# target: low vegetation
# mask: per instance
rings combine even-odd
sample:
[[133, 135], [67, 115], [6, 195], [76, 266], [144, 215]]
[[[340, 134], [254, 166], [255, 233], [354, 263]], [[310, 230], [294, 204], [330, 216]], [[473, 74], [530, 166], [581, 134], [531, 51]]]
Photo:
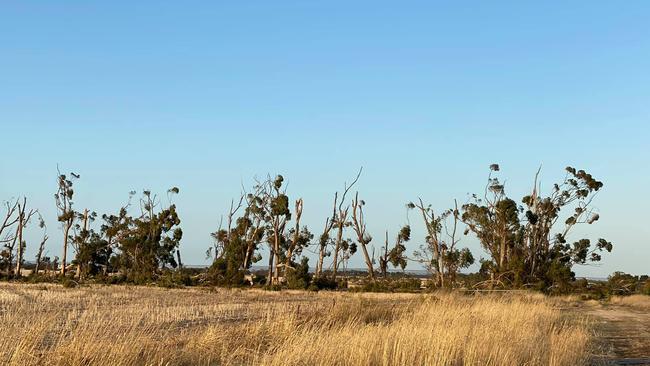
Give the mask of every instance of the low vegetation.
[[72, 365], [95, 364], [148, 365], [436, 365], [465, 364], [502, 365], [579, 365], [588, 362], [591, 332], [583, 319], [565, 317], [553, 301], [541, 295], [465, 296], [451, 293], [429, 294], [367, 294], [293, 291], [275, 292], [254, 290], [204, 289], [169, 290], [158, 288], [108, 286], [65, 289], [59, 286], [2, 284], [0, 292], [0, 363], [10, 365]]
[[650, 297], [641, 295], [632, 295], [630, 296], [618, 296], [612, 297], [609, 301], [610, 304], [618, 305], [628, 307], [637, 310], [643, 311], [647, 313], [650, 312]]

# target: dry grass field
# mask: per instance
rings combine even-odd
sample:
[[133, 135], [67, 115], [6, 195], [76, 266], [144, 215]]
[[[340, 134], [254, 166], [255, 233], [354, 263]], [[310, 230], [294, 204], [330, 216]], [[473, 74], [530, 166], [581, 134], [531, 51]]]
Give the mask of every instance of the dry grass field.
[[587, 363], [591, 338], [585, 320], [565, 316], [552, 301], [540, 295], [496, 296], [466, 296], [455, 294], [418, 295], [414, 294], [372, 294], [246, 291], [219, 289], [168, 290], [159, 288], [129, 287], [89, 287], [66, 289], [52, 285], [0, 284], [0, 364], [15, 365], [366, 365], [577, 365]]

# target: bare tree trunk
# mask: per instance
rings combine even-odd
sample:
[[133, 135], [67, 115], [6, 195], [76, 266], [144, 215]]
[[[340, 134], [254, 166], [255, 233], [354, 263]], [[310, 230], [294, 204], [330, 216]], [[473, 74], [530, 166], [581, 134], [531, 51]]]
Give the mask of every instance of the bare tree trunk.
[[178, 248], [176, 252], [177, 258], [177, 260], [179, 269], [182, 269], [183, 267], [181, 260], [180, 250]]
[[[87, 239], [88, 231], [88, 209], [84, 209], [83, 234], [83, 238], [84, 242], [78, 244], [81, 246], [85, 244]], [[81, 280], [82, 272], [82, 263], [78, 260], [76, 271], [76, 277], [80, 280]], [[79, 251], [83, 250], [81, 249], [83, 248], [79, 247]]]
[[506, 248], [506, 240], [507, 238], [505, 232], [505, 228], [503, 229], [500, 245], [499, 271], [502, 272], [506, 271], [505, 270], [504, 266], [505, 268]]
[[370, 278], [374, 280], [375, 277], [374, 272], [373, 265], [368, 252], [365, 244], [361, 244], [362, 248], [365, 259], [366, 264], [369, 274]]
[[296, 223], [294, 231], [293, 240], [287, 251], [284, 270], [285, 279], [288, 272], [287, 272], [290, 267], [293, 255], [293, 253], [300, 238], [300, 222], [302, 214], [303, 208], [303, 199], [296, 200], [295, 209]]
[[44, 250], [45, 244], [48, 239], [48, 238], [46, 234], [40, 244], [39, 249], [37, 253], [36, 262], [35, 273], [38, 274], [40, 267]]
[[21, 274], [22, 269], [23, 253], [24, 250], [23, 245], [23, 230], [25, 222], [25, 217], [24, 213], [25, 209], [24, 204], [21, 209], [19, 205], [19, 209], [18, 234], [17, 262], [16, 265], [16, 276], [21, 278], [22, 272]]
[[343, 232], [343, 223], [339, 222], [337, 226], [338, 228], [337, 238], [336, 242], [334, 255], [333, 262], [333, 279], [336, 280], [337, 276], [338, 268], [338, 264], [339, 260], [338, 260], [340, 248], [342, 240]]
[[[338, 231], [336, 243], [335, 248], [333, 268], [333, 279], [336, 280], [338, 269], [339, 262], [338, 258], [340, 249], [341, 247], [344, 228], [347, 222], [349, 206], [343, 209], [343, 205], [345, 201], [347, 194], [352, 187], [356, 184], [360, 177], [363, 169], [361, 167], [354, 181], [348, 186], [346, 183], [344, 186], [345, 188], [342, 195], [338, 208], [338, 218], [337, 223]], [[335, 216], [332, 217], [336, 217], [336, 208], [335, 211]]]
[[329, 234], [332, 229], [334, 224], [334, 220], [336, 216], [337, 203], [338, 199], [338, 192], [336, 192], [334, 197], [334, 201], [332, 214], [331, 218], [327, 218], [326, 220], [324, 229], [320, 239], [321, 240], [319, 254], [319, 258], [316, 270], [315, 277], [321, 277], [323, 270], [324, 259], [327, 248], [329, 241]]
[[367, 248], [368, 243], [373, 239], [366, 234], [366, 225], [364, 217], [363, 210], [362, 206], [364, 205], [363, 201], [359, 202], [358, 195], [358, 191], [353, 201], [352, 206], [352, 222], [354, 226], [354, 229], [357, 235], [357, 240], [362, 248], [369, 276], [374, 281], [374, 270], [372, 261], [370, 258]]
[[19, 233], [20, 225], [16, 228], [16, 234], [15, 232], [11, 246], [11, 247], [8, 248], [8, 255], [7, 262], [8, 260], [7, 271], [7, 276], [10, 277], [13, 275], [13, 253]]
[[438, 262], [439, 282], [441, 287], [445, 287], [444, 274], [444, 267], [445, 269], [444, 260], [444, 249], [443, 249], [439, 256]]
[[384, 259], [380, 258], [381, 264], [380, 262], [381, 270], [382, 274], [384, 278], [387, 278], [388, 257], [389, 234], [388, 231], [386, 231], [385, 239], [384, 254], [383, 258]]
[[250, 250], [248, 247], [245, 254], [245, 257], [243, 263], [243, 269], [247, 269], [248, 267], [248, 263], [250, 254]]
[[274, 249], [273, 254], [274, 258], [273, 269], [274, 283], [279, 285], [279, 265], [280, 260], [279, 255], [280, 245], [280, 241], [279, 234], [280, 236], [279, 219], [276, 217], [274, 225]]
[[319, 253], [319, 257], [315, 273], [315, 277], [320, 277], [322, 273], [323, 264], [324, 260], [326, 246], [321, 245]]
[[68, 237], [71, 224], [66, 223], [65, 225], [64, 234], [64, 241], [62, 257], [61, 262], [61, 275], [65, 277], [66, 271], [67, 252], [68, 244]]
[[273, 274], [274, 256], [274, 252], [273, 248], [270, 248], [269, 256], [268, 269], [267, 282], [267, 286], [271, 285], [272, 284]]

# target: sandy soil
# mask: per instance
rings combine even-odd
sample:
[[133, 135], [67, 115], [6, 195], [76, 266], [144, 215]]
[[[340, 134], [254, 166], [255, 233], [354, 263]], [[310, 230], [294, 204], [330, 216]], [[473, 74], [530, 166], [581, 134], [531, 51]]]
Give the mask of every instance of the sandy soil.
[[603, 361], [607, 364], [620, 365], [650, 365], [650, 312], [644, 309], [618, 305], [589, 304], [580, 310], [592, 317], [596, 324], [595, 328], [597, 333], [598, 343], [598, 353], [595, 358]]

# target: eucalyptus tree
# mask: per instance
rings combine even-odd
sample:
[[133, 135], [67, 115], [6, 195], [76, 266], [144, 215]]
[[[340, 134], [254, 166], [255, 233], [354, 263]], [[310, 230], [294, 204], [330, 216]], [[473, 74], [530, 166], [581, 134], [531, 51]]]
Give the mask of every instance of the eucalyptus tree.
[[[296, 261], [296, 257], [301, 255], [303, 250], [308, 246], [309, 246], [314, 236], [305, 225], [301, 227], [300, 223], [302, 216], [304, 202], [302, 197], [295, 202], [294, 217], [295, 215], [295, 225], [286, 235], [288, 239], [286, 241], [287, 247], [284, 253], [285, 258], [284, 269], [285, 278], [290, 270], [296, 270], [295, 266], [299, 265]], [[302, 263], [306, 266], [306, 261]]]
[[87, 255], [82, 259], [90, 260], [92, 264], [88, 267], [101, 269], [101, 272], [106, 276], [111, 269], [111, 260], [119, 249], [121, 242], [130, 235], [129, 229], [133, 222], [133, 218], [127, 213], [131, 205], [131, 201], [136, 192], [132, 190], [129, 194], [129, 198], [127, 203], [121, 207], [117, 214], [105, 214], [101, 215], [102, 221], [100, 228], [101, 237], [105, 246], [97, 245], [97, 242], [93, 246], [96, 252], [92, 252], [89, 259]]
[[425, 205], [420, 198], [417, 203], [410, 203], [406, 206], [410, 209], [419, 209], [424, 223], [427, 235], [425, 239], [425, 244], [421, 246], [419, 250], [414, 252], [414, 256], [435, 278], [436, 285], [441, 286], [452, 285], [455, 280], [457, 274], [460, 269], [469, 267], [475, 261], [472, 255], [468, 248], [458, 249], [456, 246], [460, 240], [458, 233], [460, 220], [460, 214], [456, 200], [454, 200], [454, 208], [446, 210], [440, 214], [436, 214], [431, 205]]
[[384, 245], [381, 249], [383, 250], [383, 254], [380, 254], [378, 260], [379, 258], [379, 265], [380, 271], [383, 277], [386, 278], [387, 276], [388, 271], [388, 267], [389, 239], [389, 234], [388, 229], [385, 233], [385, 241]]
[[[521, 200], [523, 207], [505, 194], [505, 186], [492, 176], [500, 167], [493, 163], [483, 198], [473, 195], [473, 202], [464, 205], [462, 219], [467, 225], [466, 234], [470, 232], [474, 233], [491, 258], [483, 263], [482, 271], [490, 273], [490, 284], [503, 284], [524, 285], [535, 284], [547, 289], [552, 287], [563, 286], [575, 277], [571, 269], [574, 265], [600, 261], [602, 251], [612, 251], [612, 243], [601, 238], [592, 247], [590, 239], [582, 238], [568, 245], [567, 236], [575, 226], [582, 224], [593, 224], [601, 217], [591, 206], [593, 199], [604, 184], [597, 180], [583, 170], [567, 167], [564, 180], [558, 184], [554, 184], [551, 193], [544, 197], [539, 194], [538, 173], [535, 177], [532, 193]], [[572, 211], [567, 215], [562, 215], [567, 209]]]
[[245, 270], [249, 269], [253, 263], [259, 262], [262, 258], [260, 253], [258, 252], [259, 246], [263, 239], [266, 227], [265, 222], [262, 216], [258, 214], [260, 212], [260, 208], [259, 204], [261, 201], [258, 195], [250, 193], [246, 195], [246, 206], [242, 220], [246, 225], [246, 229], [243, 235], [243, 243], [244, 259], [241, 267]]
[[[207, 251], [208, 257], [213, 257], [213, 263], [209, 271], [210, 280], [217, 284], [236, 285], [243, 284], [244, 272], [250, 268], [251, 264], [260, 260], [261, 256], [257, 253], [258, 245], [264, 238], [265, 224], [262, 218], [258, 214], [259, 197], [254, 194], [242, 194], [237, 204], [232, 200], [227, 220], [227, 228], [220, 227], [217, 231], [211, 234], [214, 240], [214, 246]], [[243, 206], [245, 201], [246, 206], [241, 217], [235, 217]]]
[[327, 249], [334, 246], [334, 242], [330, 234], [334, 226], [337, 209], [338, 197], [338, 192], [336, 192], [334, 197], [334, 201], [332, 213], [330, 217], [327, 217], [325, 223], [323, 231], [319, 238], [318, 246], [319, 254], [317, 265], [315, 271], [315, 278], [318, 278], [322, 275], [324, 263], [324, 258], [329, 256], [332, 254]]
[[41, 269], [41, 265], [44, 261], [45, 257], [45, 246], [49, 238], [47, 232], [47, 228], [44, 220], [41, 221], [43, 232], [43, 236], [40, 242], [35, 259], [35, 265], [34, 274], [38, 274], [40, 269]]
[[[126, 274], [128, 279], [135, 282], [142, 282], [154, 279], [161, 269], [168, 265], [175, 269], [178, 264], [174, 256], [179, 246], [184, 232], [179, 226], [181, 222], [175, 205], [170, 201], [168, 206], [161, 206], [158, 196], [145, 189], [140, 200], [141, 213], [139, 217], [133, 218], [125, 218], [128, 224], [119, 236], [118, 252], [115, 256], [115, 265]], [[178, 193], [179, 189], [175, 187], [168, 190], [168, 195]]]
[[344, 206], [346, 201], [346, 197], [348, 193], [355, 185], [358, 181], [362, 173], [363, 169], [361, 167], [358, 173], [350, 185], [345, 182], [343, 192], [341, 196], [339, 204], [332, 219], [333, 221], [333, 227], [336, 228], [336, 237], [334, 243], [333, 270], [332, 275], [334, 280], [336, 280], [340, 263], [339, 261], [342, 251], [346, 251], [348, 255], [354, 254], [356, 250], [356, 245], [351, 245], [347, 239], [344, 239], [344, 230], [352, 225], [349, 216], [350, 205]]
[[289, 208], [289, 198], [286, 194], [286, 187], [283, 187], [284, 179], [283, 175], [278, 175], [274, 178], [268, 176], [266, 180], [258, 183], [255, 187], [257, 194], [256, 214], [266, 223], [266, 240], [269, 247], [269, 257], [267, 285], [275, 284], [279, 284], [279, 270], [281, 258], [281, 251], [284, 245], [286, 239], [283, 234], [288, 221], [291, 221], [291, 212]]
[[17, 199], [10, 202], [8, 201], [4, 202], [4, 210], [5, 210], [2, 223], [0, 225], [0, 242], [3, 244], [13, 240], [13, 239], [11, 227], [18, 222], [19, 218], [16, 214], [18, 208], [19, 200]]
[[213, 245], [209, 247], [206, 253], [206, 257], [216, 260], [223, 257], [226, 253], [226, 249], [230, 241], [232, 241], [233, 227], [233, 223], [236, 219], [235, 215], [241, 209], [245, 196], [243, 193], [239, 199], [237, 204], [235, 204], [235, 199], [231, 200], [230, 209], [226, 220], [227, 224], [226, 228], [223, 228], [223, 215], [222, 217], [218, 229], [209, 235], [213, 238]]
[[73, 229], [73, 235], [71, 238], [71, 242], [76, 253], [74, 263], [77, 269], [77, 278], [83, 279], [89, 276], [106, 275], [111, 271], [111, 260], [114, 254], [119, 248], [118, 244], [124, 238], [130, 236], [129, 225], [134, 220], [128, 215], [126, 210], [129, 205], [121, 208], [118, 215], [109, 215], [105, 214], [101, 216], [103, 222], [97, 231], [90, 225], [97, 220], [98, 216], [96, 212], [91, 212], [87, 209], [82, 212], [76, 213], [78, 218], [77, 223]]
[[23, 234], [25, 228], [32, 218], [33, 216], [38, 215], [39, 221], [39, 225], [42, 229], [45, 225], [44, 222], [37, 209], [33, 209], [27, 210], [27, 198], [23, 196], [22, 203], [18, 201], [18, 217], [15, 240], [17, 238], [18, 245], [16, 252], [16, 276], [20, 277], [22, 272], [22, 267], [24, 260], [24, 252], [26, 247], [26, 243], [23, 239], [24, 235]]
[[363, 208], [365, 204], [364, 200], [359, 200], [358, 191], [352, 203], [352, 221], [354, 230], [357, 236], [357, 241], [361, 247], [368, 272], [369, 277], [374, 280], [375, 277], [374, 272], [374, 258], [371, 258], [367, 247], [373, 239], [371, 235], [367, 233], [366, 224]]
[[[582, 238], [568, 245], [568, 236], [577, 225], [592, 225], [599, 220], [600, 215], [592, 206], [593, 200], [604, 184], [583, 170], [577, 170], [572, 167], [567, 167], [564, 181], [554, 185], [550, 194], [544, 197], [539, 194], [541, 190], [537, 183], [537, 175], [532, 193], [522, 199], [524, 214], [522, 220], [522, 245], [523, 253], [519, 254], [520, 259], [527, 271], [522, 277], [529, 277], [541, 280], [546, 285], [561, 283], [575, 278], [571, 268], [575, 265], [601, 261], [601, 252], [611, 252], [613, 246], [611, 242], [601, 238], [592, 247], [590, 239]], [[573, 210], [566, 219], [560, 216], [563, 209]]]
[[[243, 282], [244, 274], [252, 264], [260, 260], [259, 244], [265, 241], [269, 248], [269, 259], [267, 285], [280, 283], [280, 268], [284, 276], [296, 266], [295, 260], [314, 237], [301, 223], [304, 201], [299, 198], [295, 203], [294, 215], [289, 208], [289, 201], [282, 176], [278, 175], [274, 178], [267, 176], [266, 180], [257, 182], [250, 193], [243, 192], [238, 201], [233, 200], [226, 218], [226, 226], [222, 228], [223, 218], [218, 230], [211, 234], [215, 243], [206, 253], [208, 257], [213, 258], [213, 263], [208, 274], [211, 281], [218, 284], [237, 285]], [[295, 226], [287, 231], [287, 224], [295, 216]]]
[[396, 268], [399, 266], [403, 271], [406, 267], [408, 258], [406, 255], [406, 244], [411, 238], [411, 229], [409, 225], [404, 225], [398, 233], [394, 247], [388, 252], [388, 261]]
[[75, 223], [72, 229], [72, 233], [69, 239], [71, 245], [75, 253], [75, 258], [73, 262], [76, 266], [76, 277], [81, 279], [85, 260], [81, 259], [90, 255], [93, 250], [90, 250], [90, 241], [93, 240], [93, 243], [97, 241], [97, 234], [89, 226], [94, 222], [97, 217], [97, 212], [90, 212], [87, 208], [82, 212], [74, 212], [75, 217]]
[[69, 177], [63, 174], [58, 171], [57, 182], [57, 191], [54, 196], [58, 213], [57, 221], [62, 224], [63, 238], [63, 250], [61, 260], [61, 275], [65, 275], [67, 263], [67, 254], [70, 232], [75, 222], [76, 216], [73, 207], [73, 198], [74, 194], [73, 183], [73, 179], [77, 179], [81, 177], [75, 173], [71, 173]]
[[400, 267], [404, 271], [408, 263], [408, 258], [406, 254], [406, 244], [411, 238], [411, 230], [410, 225], [404, 225], [399, 231], [396, 237], [394, 245], [389, 250], [389, 234], [386, 230], [385, 246], [382, 248], [384, 252], [379, 258], [381, 272], [383, 277], [386, 278], [388, 273], [388, 264], [392, 264], [394, 268]]
[[10, 276], [13, 266], [13, 254], [15, 245], [17, 238], [17, 231], [14, 227], [18, 222], [20, 218], [19, 211], [19, 199], [4, 202], [4, 215], [2, 223], [0, 225], [0, 241], [3, 245], [3, 249], [0, 253], [0, 266], [6, 270], [6, 275]]
[[490, 270], [493, 280], [495, 275], [508, 272], [508, 262], [512, 255], [512, 250], [517, 247], [517, 243], [520, 239], [519, 234], [521, 227], [519, 216], [519, 208], [516, 202], [505, 194], [505, 188], [498, 178], [493, 178], [492, 174], [499, 171], [499, 166], [493, 163], [490, 167], [490, 173], [482, 200], [477, 195], [473, 195], [474, 203], [464, 204], [462, 218], [469, 228], [466, 232], [471, 231], [475, 234], [483, 246], [491, 256]]

